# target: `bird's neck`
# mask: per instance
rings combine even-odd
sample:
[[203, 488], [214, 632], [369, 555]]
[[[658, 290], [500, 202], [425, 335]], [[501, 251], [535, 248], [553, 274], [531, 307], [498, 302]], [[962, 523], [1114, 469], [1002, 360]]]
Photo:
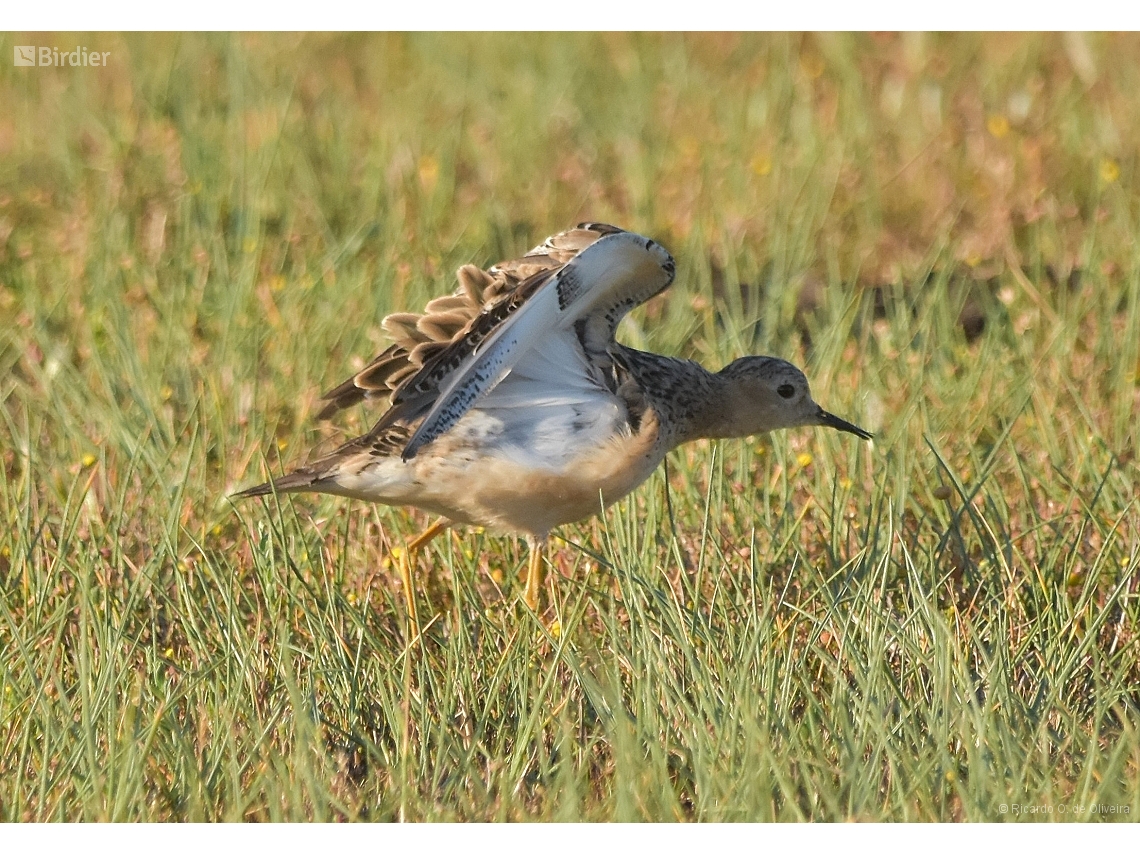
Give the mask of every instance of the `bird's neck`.
[[725, 418], [724, 403], [725, 379], [690, 360], [672, 358], [622, 347], [620, 359], [648, 404], [660, 414], [664, 440], [671, 447], [702, 438], [717, 438], [737, 435]]

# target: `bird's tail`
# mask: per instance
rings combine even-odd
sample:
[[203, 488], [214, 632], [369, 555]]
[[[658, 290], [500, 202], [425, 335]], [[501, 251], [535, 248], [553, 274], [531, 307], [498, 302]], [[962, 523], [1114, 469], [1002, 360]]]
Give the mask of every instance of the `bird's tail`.
[[280, 493], [303, 492], [311, 490], [320, 477], [312, 468], [307, 467], [284, 476], [232, 494], [231, 498], [245, 498], [269, 495]]

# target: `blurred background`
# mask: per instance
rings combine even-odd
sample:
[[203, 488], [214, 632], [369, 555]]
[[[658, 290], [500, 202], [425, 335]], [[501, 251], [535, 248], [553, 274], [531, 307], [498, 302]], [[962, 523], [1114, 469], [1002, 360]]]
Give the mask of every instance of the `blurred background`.
[[[584, 218], [608, 221], [655, 236], [682, 259], [682, 284], [696, 281], [696, 305], [675, 299], [688, 312], [731, 310], [758, 324], [749, 347], [770, 347], [777, 327], [819, 307], [827, 286], [877, 290], [877, 303], [914, 292], [933, 276], [952, 276], [963, 296], [959, 319], [968, 340], [979, 334], [1004, 271], [1032, 287], [1005, 294], [1005, 306], [1037, 313], [1053, 291], [1115, 293], [1134, 271], [1140, 41], [1133, 35], [934, 35], [914, 34], [549, 35], [117, 35], [8, 37], [68, 51], [78, 46], [111, 53], [107, 68], [0, 68], [0, 304], [22, 327], [84, 317], [80, 330], [49, 343], [81, 358], [110, 311], [99, 284], [110, 279], [131, 309], [128, 326], [145, 338], [148, 305], [164, 299], [187, 311], [166, 384], [176, 389], [232, 325], [288, 317], [288, 304], [373, 320], [393, 306], [407, 308], [444, 287], [458, 262], [490, 263]], [[265, 358], [288, 346], [269, 340]], [[337, 276], [351, 278], [354, 287], [332, 287]]]

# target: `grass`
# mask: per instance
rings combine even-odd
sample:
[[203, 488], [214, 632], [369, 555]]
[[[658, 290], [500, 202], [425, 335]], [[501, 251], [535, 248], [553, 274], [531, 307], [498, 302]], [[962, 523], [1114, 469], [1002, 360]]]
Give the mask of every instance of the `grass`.
[[[1140, 404], [1140, 252], [1137, 248], [1140, 51], [1135, 36], [121, 36], [38, 37], [40, 43], [111, 51], [108, 69], [0, 68], [0, 699], [0, 818], [7, 820], [909, 820], [1134, 819], [1140, 812], [1140, 517], [1136, 453]], [[423, 515], [318, 496], [233, 504], [225, 496], [364, 428], [375, 412], [356, 411], [332, 427], [316, 422], [317, 396], [382, 347], [381, 317], [450, 289], [455, 266], [502, 259], [583, 218], [614, 222], [661, 240], [680, 262], [675, 287], [622, 325], [624, 342], [719, 365], [747, 352], [778, 354], [805, 366], [818, 401], [877, 433], [873, 446], [819, 429], [681, 449], [641, 489], [594, 520], [561, 530], [544, 622], [518, 606], [526, 550], [512, 539], [468, 531], [437, 539], [421, 564], [428, 631], [409, 647], [389, 553], [428, 521]]]

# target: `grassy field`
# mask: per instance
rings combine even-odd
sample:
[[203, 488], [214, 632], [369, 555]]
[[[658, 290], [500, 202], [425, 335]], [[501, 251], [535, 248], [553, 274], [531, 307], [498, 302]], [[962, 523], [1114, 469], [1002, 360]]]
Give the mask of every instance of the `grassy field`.
[[[0, 577], [0, 820], [1135, 820], [1140, 813], [1140, 148], [1140, 39], [1134, 36], [19, 36], [0, 41]], [[584, 218], [611, 222], [659, 239], [679, 260], [676, 285], [622, 325], [623, 342], [719, 366], [744, 353], [773, 353], [803, 365], [823, 406], [876, 432], [873, 445], [819, 428], [682, 449], [632, 497], [554, 540], [548, 612], [539, 621], [519, 603], [526, 548], [511, 538], [464, 530], [436, 540], [420, 562], [425, 637], [410, 647], [390, 552], [430, 521], [424, 515], [320, 496], [234, 504], [226, 497], [364, 428], [377, 413], [360, 408], [330, 425], [317, 422], [318, 396], [384, 347], [380, 318], [452, 289], [457, 265], [505, 258]], [[17, 68], [6, 62], [14, 44], [110, 51], [108, 68]]]

